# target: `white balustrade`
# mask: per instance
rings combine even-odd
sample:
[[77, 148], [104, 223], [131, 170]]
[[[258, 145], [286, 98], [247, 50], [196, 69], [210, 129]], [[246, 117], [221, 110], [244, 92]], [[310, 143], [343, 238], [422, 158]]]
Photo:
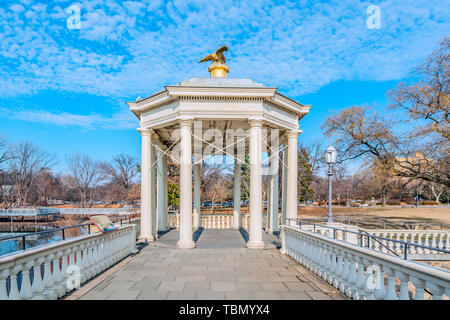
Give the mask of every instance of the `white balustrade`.
[[[450, 294], [450, 272], [419, 263], [405, 260], [401, 258], [319, 234], [296, 227], [281, 226], [282, 253], [286, 254], [307, 268], [351, 298], [359, 300], [398, 300], [406, 300], [413, 299], [422, 301], [425, 297], [425, 289], [433, 294], [426, 296], [435, 299], [441, 299]], [[408, 284], [412, 284], [411, 289]]]
[[[450, 234], [449, 230], [402, 230], [380, 229], [367, 229], [359, 228], [360, 231], [375, 236], [380, 236], [387, 239], [410, 242], [419, 245], [445, 250], [449, 250], [449, 238]], [[408, 252], [408, 256], [418, 260], [430, 258], [440, 255], [449, 255], [444, 252], [435, 251], [428, 248], [424, 248], [413, 246], [409, 246]], [[400, 255], [404, 255], [404, 248], [403, 244], [397, 243], [387, 240], [380, 239], [374, 249], [382, 252]], [[372, 243], [377, 241], [371, 239]]]
[[[136, 252], [136, 226], [133, 224], [120, 227], [116, 230], [105, 233], [97, 233], [58, 242], [2, 256], [0, 260], [0, 300], [56, 299], [61, 297], [73, 289], [68, 286], [69, 280], [79, 276], [80, 284], [84, 283], [101, 272], [130, 254]], [[77, 269], [81, 272], [71, 273]]]

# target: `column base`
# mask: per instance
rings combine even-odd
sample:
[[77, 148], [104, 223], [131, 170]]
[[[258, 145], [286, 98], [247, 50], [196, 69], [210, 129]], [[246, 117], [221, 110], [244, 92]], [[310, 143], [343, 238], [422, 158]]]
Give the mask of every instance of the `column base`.
[[177, 248], [182, 249], [190, 249], [195, 248], [195, 242], [191, 241], [192, 242], [186, 242], [178, 241], [177, 244]]
[[248, 249], [264, 249], [265, 247], [264, 242], [247, 242], [246, 245]]
[[153, 235], [149, 235], [145, 236], [142, 235], [138, 237], [138, 240], [144, 241], [146, 243], [155, 241], [155, 237]]

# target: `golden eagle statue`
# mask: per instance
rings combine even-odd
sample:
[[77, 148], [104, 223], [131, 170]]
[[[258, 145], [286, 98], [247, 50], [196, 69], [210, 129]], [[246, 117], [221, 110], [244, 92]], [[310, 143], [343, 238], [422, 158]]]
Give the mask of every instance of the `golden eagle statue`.
[[217, 64], [218, 62], [221, 64], [225, 64], [226, 60], [226, 59], [223, 53], [224, 51], [228, 51], [228, 47], [227, 46], [223, 46], [217, 50], [216, 53], [213, 53], [208, 55], [199, 61], [198, 60], [199, 63], [209, 61], [213, 61], [212, 65]]

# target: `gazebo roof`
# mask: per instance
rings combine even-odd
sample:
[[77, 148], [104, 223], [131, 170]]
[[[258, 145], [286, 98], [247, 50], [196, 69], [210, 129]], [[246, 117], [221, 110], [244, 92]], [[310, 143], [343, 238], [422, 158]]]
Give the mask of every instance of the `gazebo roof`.
[[267, 87], [262, 84], [247, 78], [193, 78], [179, 83], [175, 85], [167, 86], [162, 90], [146, 98], [138, 100], [134, 102], [127, 102], [130, 109], [139, 119], [142, 113], [166, 103], [182, 98], [189, 99], [197, 99], [199, 100], [211, 98], [223, 100], [244, 99], [261, 99], [285, 110], [297, 114], [299, 120], [308, 113], [311, 106], [302, 104], [279, 93], [277, 87]]

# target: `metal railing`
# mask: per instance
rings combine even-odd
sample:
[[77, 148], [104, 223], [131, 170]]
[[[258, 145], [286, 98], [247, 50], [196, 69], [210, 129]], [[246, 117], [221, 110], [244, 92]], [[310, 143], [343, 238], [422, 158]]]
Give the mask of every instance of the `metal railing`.
[[[322, 228], [330, 229], [332, 234], [333, 239], [341, 240], [349, 234], [356, 236], [357, 243], [352, 244], [359, 244], [360, 247], [366, 247], [372, 250], [371, 242], [386, 243], [391, 243], [395, 244], [396, 248], [403, 248], [402, 252], [404, 261], [408, 259], [408, 249], [414, 248], [415, 249], [419, 248], [423, 251], [424, 250], [433, 251], [442, 254], [450, 254], [449, 250], [442, 249], [400, 240], [386, 238], [365, 233], [348, 230], [342, 228], [321, 224], [317, 224], [313, 222], [307, 222], [303, 219], [286, 218], [287, 226], [294, 227], [298, 227], [302, 230], [302, 226], [312, 226], [314, 234]], [[337, 237], [338, 232], [342, 232], [342, 237]]]
[[[43, 231], [27, 233], [25, 234], [9, 236], [4, 237], [0, 237], [0, 242], [4, 241], [17, 240], [22, 240], [22, 245], [20, 250], [15, 251], [7, 253], [7, 254], [19, 251], [22, 251], [36, 247], [34, 246], [27, 247], [26, 242], [27, 238], [34, 237], [40, 237], [44, 235], [54, 234], [61, 232], [61, 239], [56, 241], [62, 241], [66, 240], [66, 234], [68, 230], [78, 228], [83, 228], [87, 227], [87, 234], [91, 234], [91, 227], [95, 224], [91, 222], [74, 225], [53, 229]], [[133, 221], [139, 220], [139, 218], [136, 219], [131, 217], [110, 217], [113, 223], [121, 226], [125, 223], [131, 224], [132, 220]]]
[[[412, 230], [416, 227], [425, 226], [425, 227], [434, 226], [438, 227], [441, 230], [445, 229], [450, 229], [450, 225], [445, 223], [421, 222], [411, 222], [397, 223], [390, 221], [386, 221], [385, 218], [379, 217], [373, 217], [369, 220], [356, 219], [348, 217], [333, 216], [333, 221], [357, 226], [358, 227], [364, 225], [371, 225], [378, 224], [383, 226], [383, 230], [387, 227], [402, 229], [408, 229]], [[322, 218], [299, 218], [300, 220], [305, 221], [319, 221], [323, 224], [328, 221], [326, 216]]]

